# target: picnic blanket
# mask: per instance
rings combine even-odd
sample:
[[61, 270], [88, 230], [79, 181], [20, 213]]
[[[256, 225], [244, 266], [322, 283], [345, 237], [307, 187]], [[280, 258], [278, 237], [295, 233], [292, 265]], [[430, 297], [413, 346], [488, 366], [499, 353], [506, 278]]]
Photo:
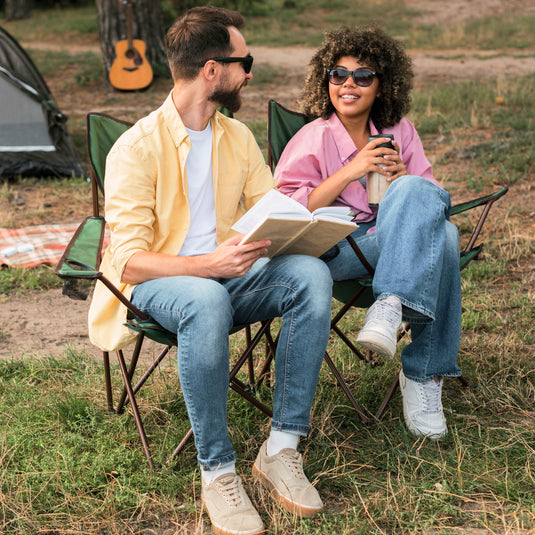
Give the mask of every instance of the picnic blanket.
[[[56, 265], [66, 248], [74, 233], [78, 227], [79, 223], [74, 223], [69, 225], [59, 224], [34, 226], [18, 229], [12, 229], [0, 228], [0, 267], [20, 267], [29, 268], [41, 265]], [[105, 237], [104, 246], [110, 241]]]

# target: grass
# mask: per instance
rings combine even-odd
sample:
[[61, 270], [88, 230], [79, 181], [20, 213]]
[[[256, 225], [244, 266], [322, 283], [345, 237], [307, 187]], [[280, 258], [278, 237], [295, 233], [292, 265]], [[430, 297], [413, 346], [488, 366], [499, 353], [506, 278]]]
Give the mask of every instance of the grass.
[[[534, 76], [475, 82], [458, 82], [417, 88], [411, 113], [425, 144], [436, 157], [433, 166], [456, 201], [509, 184], [512, 191], [494, 207], [482, 233], [486, 244], [480, 259], [463, 271], [463, 327], [459, 360], [470, 386], [451, 379], [445, 381], [444, 403], [450, 434], [439, 442], [413, 438], [404, 427], [399, 394], [395, 395], [382, 421], [364, 427], [324, 366], [313, 411], [311, 436], [302, 443], [308, 473], [316, 479], [327, 508], [316, 520], [298, 520], [276, 508], [251, 481], [250, 470], [257, 451], [268, 431], [268, 420], [232, 392], [229, 396], [230, 434], [239, 456], [238, 468], [268, 527], [273, 534], [526, 534], [535, 532], [535, 322], [533, 260], [535, 252], [532, 197], [535, 115], [533, 100]], [[0, 362], [0, 532], [12, 535], [211, 533], [206, 516], [201, 514], [199, 480], [193, 444], [167, 468], [151, 472], [146, 465], [132, 415], [107, 414], [101, 363], [86, 353], [67, 348], [58, 356], [20, 355]], [[451, 22], [427, 28], [412, 23], [415, 14], [400, 3], [382, 1], [381, 13], [388, 30], [404, 38], [407, 45], [437, 50], [460, 47], [517, 49], [520, 56], [533, 51], [532, 16], [508, 15], [459, 24]], [[270, 2], [276, 16], [259, 14], [248, 20], [248, 39], [255, 44], [318, 44], [325, 26], [369, 20], [377, 11], [377, 3], [313, 2], [296, 1], [293, 9], [282, 9], [282, 2]], [[139, 399], [156, 462], [161, 465], [189, 427], [172, 354], [145, 388]], [[399, 358], [375, 367], [356, 361], [338, 339], [331, 339], [329, 350], [361, 405], [374, 414], [399, 368]], [[11, 23], [7, 29], [22, 41], [55, 39], [62, 33], [83, 42], [94, 38], [93, 7], [49, 11], [44, 24], [39, 17]], [[90, 83], [92, 73], [101, 69], [91, 56], [31, 52], [45, 73], [65, 68], [65, 83], [71, 89]], [[45, 289], [62, 284], [48, 267], [30, 270], [0, 269], [0, 303], [30, 290]], [[0, 184], [0, 205], [4, 226], [16, 226], [17, 218], [9, 209], [28, 181]], [[89, 196], [88, 184], [80, 180], [42, 183], [63, 198]], [[255, 84], [284, 84], [284, 70], [255, 70]], [[354, 339], [364, 313], [356, 309], [345, 318], [343, 327]], [[264, 151], [267, 143], [265, 120], [257, 119], [249, 124]], [[466, 239], [475, 220], [470, 213], [455, 220]], [[69, 126], [83, 145], [85, 124]], [[120, 372], [114, 363], [112, 377], [115, 393], [120, 389]], [[234, 357], [243, 341], [235, 334], [231, 351]], [[47, 202], [44, 196], [31, 210], [42, 213]], [[263, 386], [258, 395], [269, 402], [272, 391]], [[0, 330], [0, 343], [6, 338], [5, 325]]]
[[[415, 440], [403, 426], [399, 396], [395, 397], [382, 422], [363, 427], [324, 367], [313, 412], [313, 434], [302, 443], [308, 472], [317, 476], [318, 487], [328, 507], [315, 520], [299, 520], [279, 511], [251, 481], [250, 470], [255, 454], [269, 428], [267, 419], [234, 394], [229, 395], [230, 432], [239, 457], [238, 468], [272, 533], [322, 534], [327, 533], [456, 533], [487, 529], [496, 534], [535, 529], [534, 459], [535, 419], [533, 413], [535, 364], [532, 358], [534, 314], [527, 296], [522, 297], [514, 285], [502, 292], [500, 273], [492, 279], [479, 275], [476, 263], [462, 286], [469, 317], [479, 313], [477, 321], [465, 323], [460, 358], [470, 385], [467, 389], [451, 378], [446, 382], [444, 400], [451, 433], [443, 441]], [[152, 472], [147, 467], [131, 415], [106, 414], [101, 364], [85, 353], [66, 350], [60, 357], [15, 359], [0, 362], [0, 457], [1, 507], [0, 528], [3, 533], [208, 533], [207, 521], [199, 515], [199, 481], [190, 477], [196, 466], [193, 444], [167, 468]], [[166, 361], [139, 399], [157, 464], [163, 464], [167, 455], [187, 429], [187, 417], [179, 389], [174, 356]], [[372, 368], [355, 360], [338, 340], [331, 340], [331, 351], [360, 403], [373, 411], [399, 368], [396, 361]], [[343, 323], [352, 333], [362, 318], [362, 311], [355, 311]], [[117, 366], [113, 368], [113, 383], [118, 390], [120, 382]], [[260, 397], [270, 400], [270, 390], [263, 386]], [[234, 341], [233, 354], [242, 342]]]
[[[298, 0], [270, 0], [265, 2], [258, 2], [249, 12], [245, 12], [247, 22], [244, 32], [249, 44], [272, 46], [319, 46], [323, 38], [324, 31], [342, 25], [361, 25], [375, 22], [383, 26], [387, 32], [402, 39], [408, 47], [432, 50], [463, 48], [476, 48], [494, 50], [503, 48], [523, 51], [533, 45], [532, 29], [535, 19], [534, 13], [516, 13], [511, 10], [499, 16], [491, 16], [458, 23], [455, 19], [437, 24], [422, 25], [416, 19], [422, 12], [395, 0], [382, 0], [378, 2], [335, 0], [316, 0], [312, 1]], [[58, 42], [59, 35], [64, 43], [74, 39], [79, 43], [97, 42], [98, 30], [97, 14], [94, 5], [66, 8], [59, 6], [53, 9], [32, 9], [32, 19], [9, 22], [8, 31], [19, 41], [29, 41]], [[179, 14], [167, 1], [163, 6], [167, 25]]]
[[45, 290], [61, 286], [62, 282], [54, 273], [52, 268], [46, 267], [38, 267], [33, 269], [13, 268], [0, 270], [0, 302], [3, 295], [16, 296], [31, 290]]

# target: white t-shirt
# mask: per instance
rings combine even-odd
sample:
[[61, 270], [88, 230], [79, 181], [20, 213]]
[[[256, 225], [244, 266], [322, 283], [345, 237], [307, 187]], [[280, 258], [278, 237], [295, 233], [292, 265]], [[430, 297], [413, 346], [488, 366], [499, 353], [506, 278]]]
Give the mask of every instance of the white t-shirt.
[[186, 172], [188, 187], [189, 204], [191, 217], [190, 227], [183, 245], [179, 253], [180, 256], [191, 256], [210, 253], [217, 247], [216, 236], [216, 226], [214, 194], [212, 172], [212, 129], [210, 121], [204, 131], [195, 131], [187, 129], [191, 142], [191, 146], [186, 163]]

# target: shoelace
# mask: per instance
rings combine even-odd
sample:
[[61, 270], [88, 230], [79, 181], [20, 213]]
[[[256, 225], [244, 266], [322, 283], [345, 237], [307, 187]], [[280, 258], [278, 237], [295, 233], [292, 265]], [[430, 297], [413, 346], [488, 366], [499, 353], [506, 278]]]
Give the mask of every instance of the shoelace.
[[280, 453], [282, 458], [293, 473], [297, 479], [306, 479], [303, 469], [302, 457], [301, 454], [296, 451], [292, 450], [284, 450]]
[[440, 410], [441, 399], [441, 395], [442, 377], [437, 383], [434, 379], [425, 383], [420, 384], [423, 394], [423, 399], [426, 411], [431, 412], [436, 412]]
[[217, 489], [219, 493], [228, 504], [231, 507], [237, 507], [244, 503], [244, 502], [239, 483], [238, 477], [234, 475], [230, 475], [225, 478], [221, 478], [217, 483]]
[[370, 309], [371, 315], [371, 319], [379, 321], [383, 321], [389, 323], [393, 329], [397, 328], [399, 321], [399, 312], [395, 306], [390, 302], [389, 303], [386, 299], [375, 302], [372, 309]]

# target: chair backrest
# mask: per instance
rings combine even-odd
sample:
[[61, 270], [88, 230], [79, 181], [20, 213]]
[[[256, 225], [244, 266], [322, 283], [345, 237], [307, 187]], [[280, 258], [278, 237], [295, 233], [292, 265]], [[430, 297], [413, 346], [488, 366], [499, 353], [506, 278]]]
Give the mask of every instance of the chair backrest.
[[100, 191], [104, 192], [104, 182], [106, 158], [109, 151], [115, 142], [132, 124], [101, 113], [92, 112], [87, 115], [87, 141], [88, 153], [93, 173], [93, 177]]
[[271, 98], [268, 103], [268, 163], [273, 171], [288, 141], [294, 136], [296, 132], [306, 124], [314, 120], [315, 117], [308, 116], [301, 113], [290, 110], [286, 108]]

